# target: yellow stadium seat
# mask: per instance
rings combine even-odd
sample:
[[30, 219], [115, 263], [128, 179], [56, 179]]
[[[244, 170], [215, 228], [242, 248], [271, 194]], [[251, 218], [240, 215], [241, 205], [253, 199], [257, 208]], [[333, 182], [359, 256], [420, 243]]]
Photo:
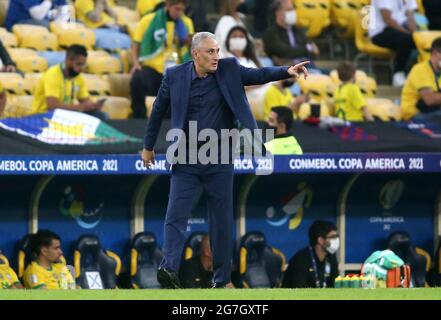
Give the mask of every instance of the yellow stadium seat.
[[117, 73], [121, 72], [122, 67], [120, 62], [117, 58], [110, 56], [106, 57], [99, 57], [90, 59], [90, 57], [87, 61], [87, 67], [88, 73], [99, 74], [99, 75], [104, 74]]
[[298, 82], [301, 89], [304, 94], [309, 94], [311, 98], [317, 99], [319, 101], [331, 98], [333, 97], [333, 93], [338, 84], [332, 81], [331, 77], [326, 75], [320, 74], [310, 74], [306, 80], [303, 78], [299, 78]]
[[138, 12], [136, 11], [123, 6], [116, 6], [112, 8], [116, 14], [117, 16], [117, 21], [116, 19], [117, 24], [122, 26], [126, 26], [130, 23], [137, 22], [140, 20], [140, 16]]
[[353, 38], [355, 31], [355, 23], [356, 19], [359, 19], [359, 12], [363, 5], [360, 1], [354, 0], [333, 0], [331, 7], [331, 22], [333, 26], [337, 28], [339, 32], [336, 34], [340, 37], [345, 38]]
[[20, 43], [20, 47], [34, 49], [38, 51], [58, 51], [58, 39], [56, 35], [52, 33], [38, 33], [36, 34], [27, 34], [22, 36]]
[[141, 16], [145, 15], [148, 13], [152, 12], [158, 4], [164, 1], [165, 0], [137, 0], [136, 7], [136, 9]]
[[127, 30], [131, 38], [132, 40], [134, 36], [134, 34], [138, 25], [138, 22], [132, 22], [127, 24]]
[[416, 0], [418, 7], [418, 11], [420, 14], [425, 15], [425, 9], [423, 4], [423, 0]]
[[401, 121], [402, 115], [401, 108], [392, 101], [388, 99], [368, 98], [370, 99], [366, 99], [367, 108], [370, 113], [375, 119], [380, 120], [385, 122], [392, 121]]
[[156, 98], [155, 96], [148, 96], [145, 98], [146, 114], [149, 119], [150, 117], [153, 109], [153, 105]]
[[4, 118], [13, 118], [26, 116], [32, 114], [32, 102], [34, 98], [32, 95], [14, 95], [8, 97], [5, 109], [3, 115]]
[[[356, 78], [355, 82], [357, 83], [361, 90], [363, 94], [367, 97], [374, 98], [376, 94], [377, 88], [377, 83], [375, 79], [367, 76], [365, 72], [361, 70], [357, 70], [355, 78]], [[338, 76], [337, 70], [332, 70], [330, 74], [332, 81], [339, 85], [341, 82]]]
[[389, 61], [388, 62], [389, 67], [392, 71], [393, 68], [392, 63], [393, 52], [389, 49], [377, 46], [372, 43], [368, 35], [368, 30], [363, 27], [362, 23], [363, 19], [360, 14], [359, 19], [355, 19], [355, 40], [356, 48], [361, 52], [355, 57], [354, 61], [356, 66], [357, 67], [360, 60], [367, 57], [368, 61], [368, 71], [371, 75], [373, 72], [373, 62], [374, 58], [380, 59]]
[[441, 31], [418, 31], [413, 33], [413, 38], [419, 54], [419, 60], [420, 62], [424, 61], [428, 61], [430, 58], [430, 51], [433, 40], [437, 39], [437, 38], [441, 37]]
[[25, 83], [25, 79], [18, 73], [13, 73], [1, 72], [0, 75], [0, 82], [8, 94], [16, 94], [20, 95], [27, 94], [29, 95], [33, 92], [31, 92], [29, 84]]
[[93, 31], [89, 29], [65, 29], [62, 33], [58, 34], [59, 47], [64, 49], [70, 46], [70, 45], [77, 44], [85, 46], [88, 50], [92, 50], [95, 45], [96, 40], [95, 35]]
[[0, 34], [0, 39], [5, 47], [11, 47], [13, 48], [18, 46], [18, 40], [16, 36], [12, 33], [5, 31], [6, 32], [1, 31]]
[[130, 49], [119, 49], [118, 52], [119, 58], [122, 65], [122, 72], [125, 73], [129, 73], [131, 68], [133, 65], [133, 61], [131, 51]]
[[106, 57], [110, 56], [109, 53], [103, 50], [88, 50], [87, 53], [88, 58], [92, 59], [100, 57]]
[[330, 15], [330, 7], [331, 5], [330, 0], [292, 0], [297, 12], [297, 26], [308, 29], [307, 32], [307, 37], [314, 38], [319, 36], [325, 28], [326, 28], [331, 24]]
[[85, 81], [85, 84], [88, 91], [90, 95], [95, 96], [110, 96], [110, 86], [107, 80], [104, 79], [98, 75], [94, 74], [90, 74], [84, 73], [82, 75]]
[[1, 0], [0, 3], [0, 25], [4, 25], [5, 20], [8, 9], [9, 3], [10, 0]]
[[132, 115], [131, 103], [129, 99], [122, 97], [105, 96], [107, 97], [99, 97], [101, 98], [105, 98], [106, 100], [104, 103], [102, 111], [108, 114], [111, 119], [120, 119], [122, 120], [127, 119]]
[[24, 77], [25, 81], [29, 84], [26, 85], [30, 88], [31, 92], [32, 93], [33, 93], [36, 87], [42, 76], [42, 73], [26, 73]]
[[77, 29], [87, 29], [83, 24], [74, 22], [69, 22], [53, 21], [55, 22], [51, 22], [49, 27], [51, 32], [57, 35], [58, 36], [60, 35], [67, 30]]
[[258, 98], [254, 97], [248, 99], [251, 109], [252, 113], [254, 117], [257, 121], [265, 121], [268, 120], [264, 118], [264, 104], [261, 98]]
[[317, 105], [319, 106], [319, 117], [327, 117], [331, 116], [331, 112], [329, 107], [327, 103], [324, 100], [320, 101], [314, 100], [312, 100], [307, 103], [303, 103], [299, 108], [298, 114], [298, 118], [302, 120], [306, 119], [312, 116], [314, 106]]
[[16, 36], [20, 44], [22, 37], [30, 34], [35, 35], [41, 33], [45, 34], [49, 33], [49, 31], [46, 27], [42, 26], [26, 24], [16, 24], [12, 27], [12, 31]]
[[25, 73], [30, 72], [30, 73], [39, 72], [43, 72], [47, 70], [48, 68], [48, 64], [47, 60], [42, 57], [35, 55], [36, 56], [31, 56], [21, 57], [15, 60], [17, 67], [17, 69]]
[[14, 61], [21, 58], [26, 57], [32, 56], [36, 56], [38, 55], [36, 51], [32, 49], [24, 48], [7, 48], [7, 50], [12, 60]]
[[108, 82], [110, 86], [110, 92], [111, 96], [117, 96], [129, 98], [130, 96], [130, 85], [131, 75], [127, 73], [123, 73], [121, 74], [111, 74], [103, 76], [103, 78], [107, 79]]

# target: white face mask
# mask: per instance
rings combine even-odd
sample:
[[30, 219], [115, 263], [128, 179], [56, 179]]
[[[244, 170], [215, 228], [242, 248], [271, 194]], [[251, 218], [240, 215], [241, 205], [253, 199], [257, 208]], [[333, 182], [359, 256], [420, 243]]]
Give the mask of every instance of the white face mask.
[[247, 42], [246, 38], [242, 38], [236, 37], [234, 38], [230, 38], [229, 41], [229, 47], [230, 51], [242, 51], [246, 48], [247, 44]]
[[286, 12], [285, 13], [285, 22], [289, 25], [291, 26], [296, 24], [297, 19], [297, 15], [295, 10], [291, 10]]
[[325, 249], [331, 254], [333, 254], [338, 251], [340, 244], [340, 239], [338, 238], [334, 238], [330, 240], [330, 246]]
[[441, 68], [441, 61], [439, 61], [438, 64], [439, 68]]

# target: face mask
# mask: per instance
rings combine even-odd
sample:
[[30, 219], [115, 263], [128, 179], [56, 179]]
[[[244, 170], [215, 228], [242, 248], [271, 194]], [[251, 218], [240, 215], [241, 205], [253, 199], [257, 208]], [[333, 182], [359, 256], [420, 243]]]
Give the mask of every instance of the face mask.
[[75, 77], [79, 75], [79, 72], [76, 71], [72, 68], [67, 68], [68, 73], [70, 77]]
[[288, 80], [284, 80], [282, 83], [282, 86], [285, 88], [291, 87], [294, 83], [292, 81]]
[[241, 38], [235, 37], [237, 38], [230, 38], [229, 41], [229, 45], [230, 51], [242, 51], [246, 48], [247, 44], [247, 42], [246, 38]]
[[441, 68], [441, 61], [439, 61], [438, 64], [439, 68]]
[[295, 10], [291, 10], [286, 12], [285, 13], [285, 22], [289, 25], [291, 26], [296, 24], [297, 19], [297, 15]]
[[339, 238], [335, 238], [330, 240], [330, 246], [325, 249], [331, 254], [333, 254], [338, 251], [340, 243], [340, 239]]

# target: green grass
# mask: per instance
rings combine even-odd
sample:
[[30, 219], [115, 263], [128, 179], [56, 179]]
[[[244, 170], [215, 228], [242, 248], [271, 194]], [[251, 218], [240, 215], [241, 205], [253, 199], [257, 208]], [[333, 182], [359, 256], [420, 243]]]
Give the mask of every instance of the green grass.
[[373, 289], [369, 290], [361, 289], [216, 289], [156, 290], [77, 290], [73, 291], [21, 290], [0, 290], [0, 300], [164, 300], [274, 300], [441, 300], [441, 288], [421, 288], [419, 289]]

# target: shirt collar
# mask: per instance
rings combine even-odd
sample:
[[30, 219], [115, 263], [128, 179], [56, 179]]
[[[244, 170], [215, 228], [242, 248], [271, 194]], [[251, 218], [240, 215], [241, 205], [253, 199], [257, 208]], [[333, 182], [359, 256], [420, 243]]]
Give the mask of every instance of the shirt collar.
[[195, 67], [194, 63], [192, 63], [191, 72], [191, 79], [192, 81], [198, 78], [197, 73], [196, 75]]

